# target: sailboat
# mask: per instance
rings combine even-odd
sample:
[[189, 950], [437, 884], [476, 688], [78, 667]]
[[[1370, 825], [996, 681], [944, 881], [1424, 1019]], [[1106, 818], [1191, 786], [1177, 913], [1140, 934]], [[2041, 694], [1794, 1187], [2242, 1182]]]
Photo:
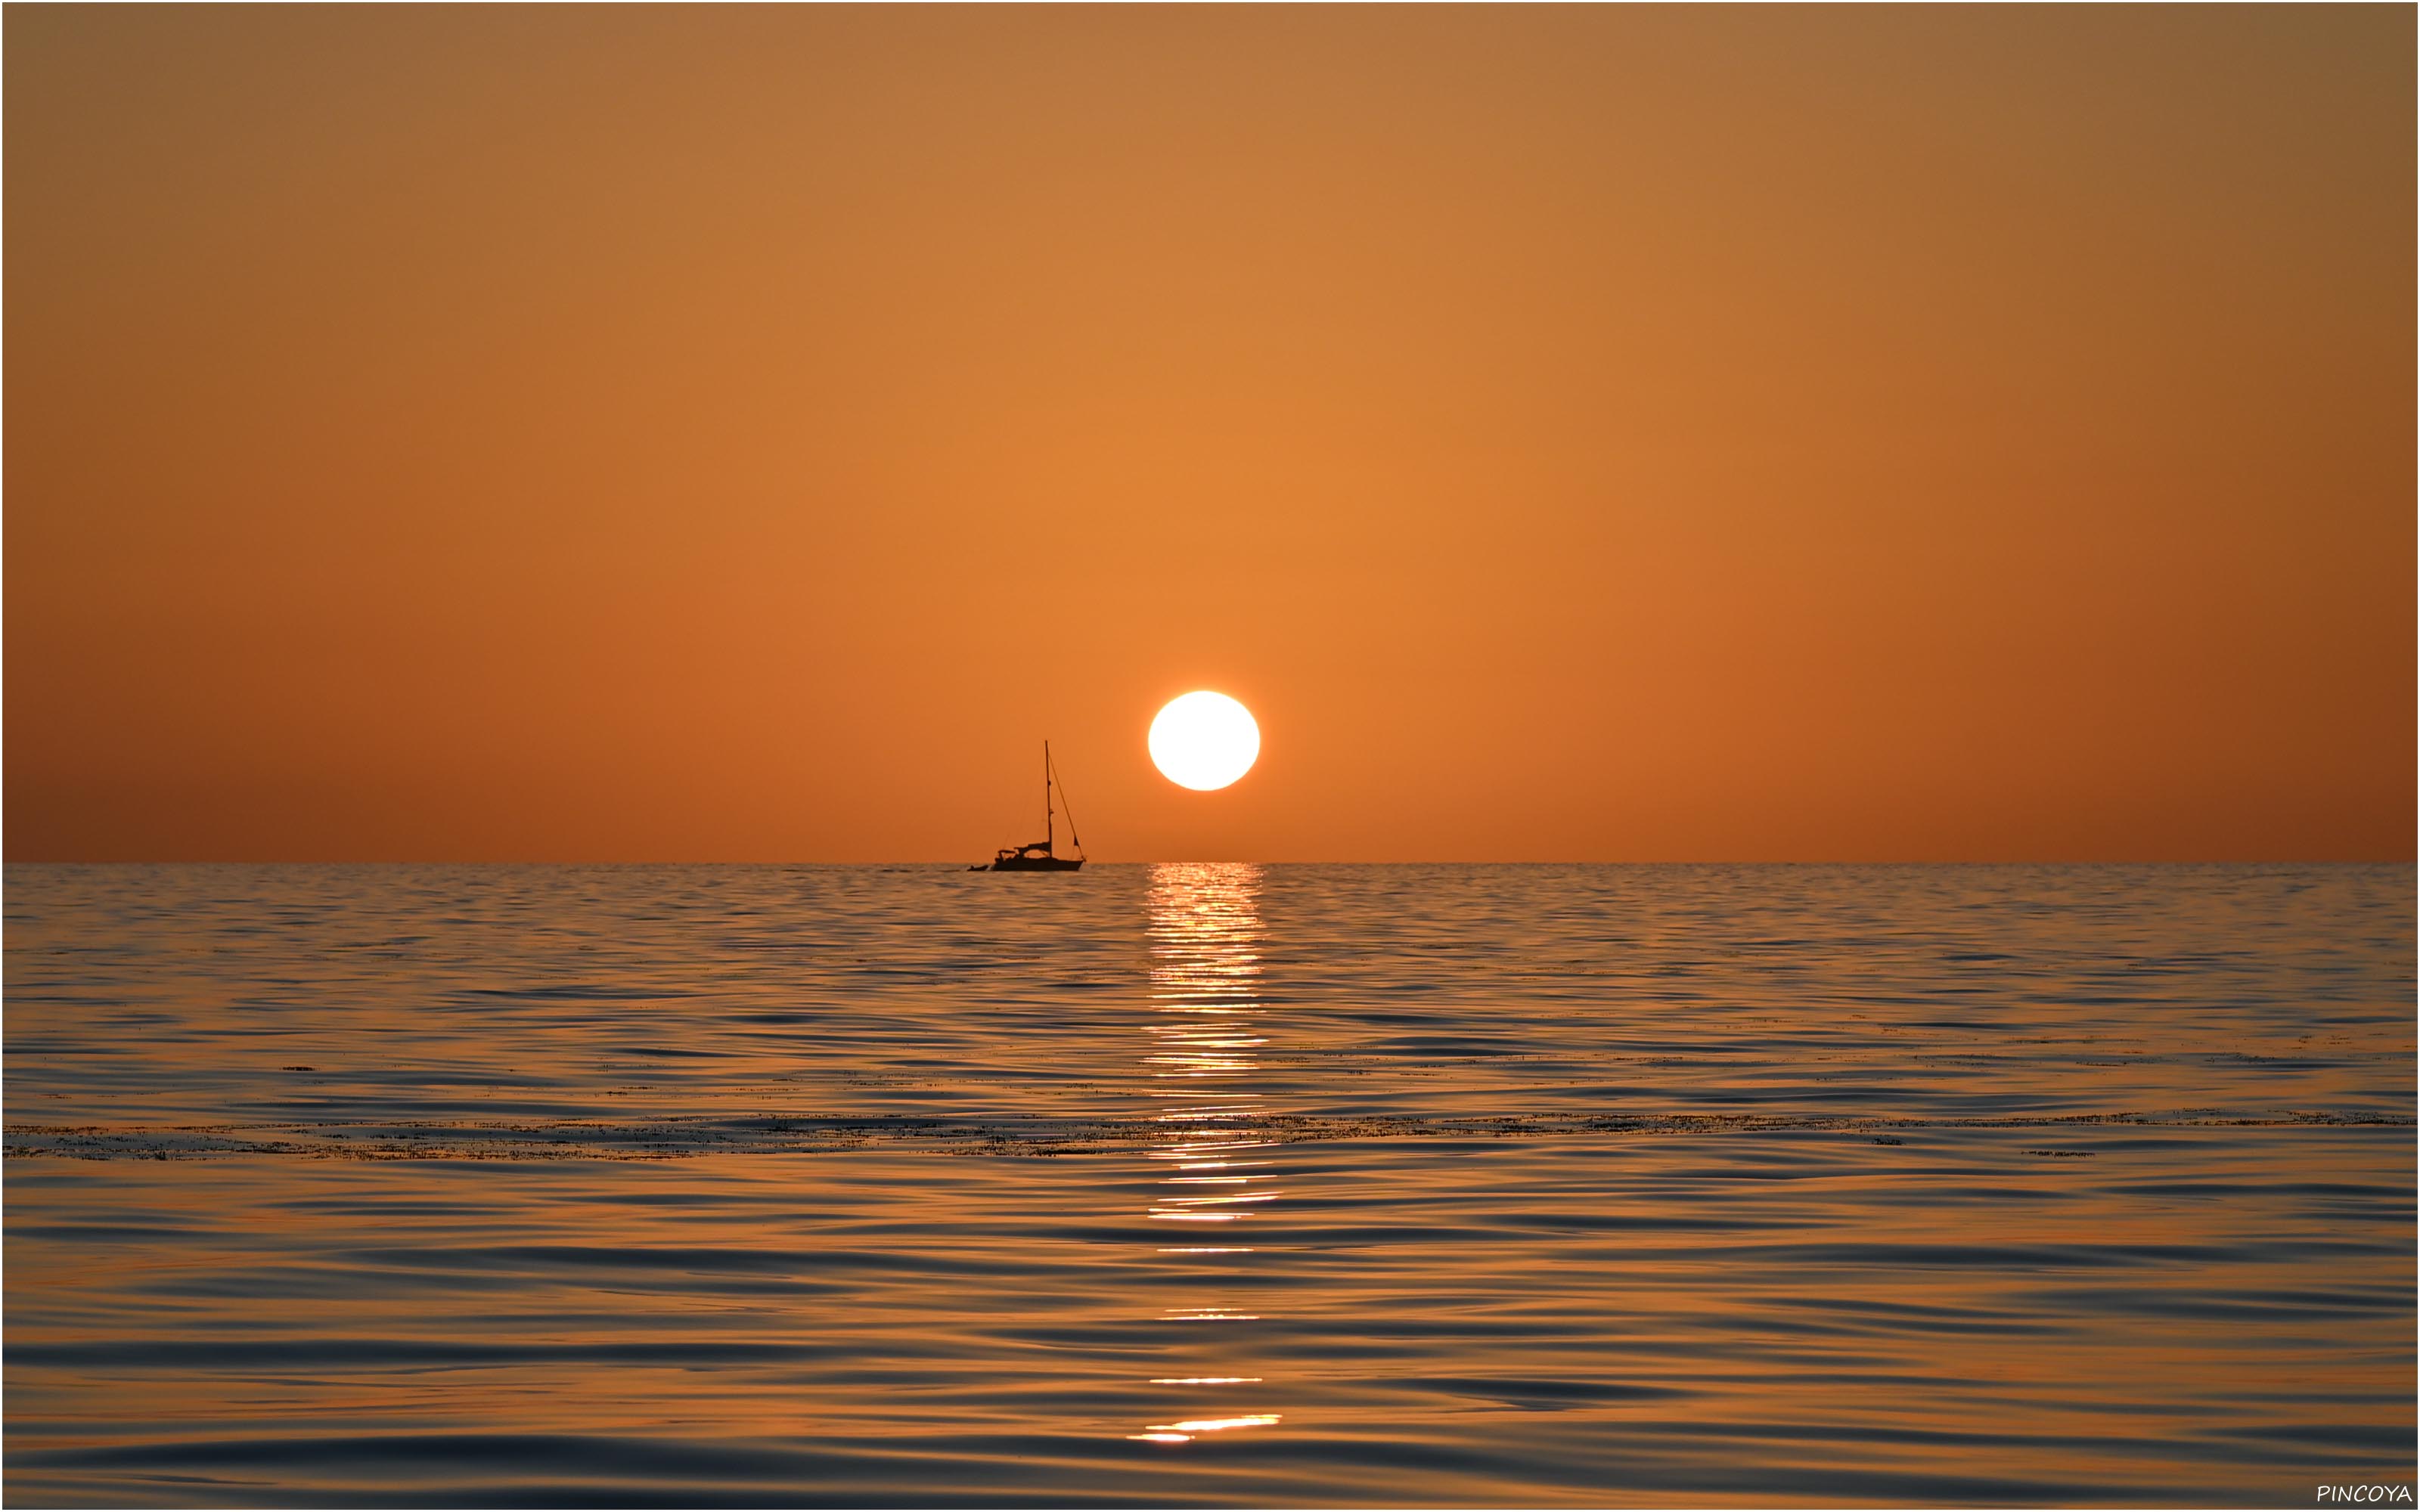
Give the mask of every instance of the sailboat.
[[1078, 852], [1073, 858], [1061, 858], [1054, 854], [1055, 832], [1054, 786], [1059, 796], [1063, 797], [1063, 785], [1057, 784], [1048, 742], [1045, 740], [1046, 809], [1046, 840], [1022, 846], [1001, 848], [992, 863], [970, 867], [970, 872], [1072, 872], [1083, 866], [1084, 857], [1070, 807], [1070, 832]]

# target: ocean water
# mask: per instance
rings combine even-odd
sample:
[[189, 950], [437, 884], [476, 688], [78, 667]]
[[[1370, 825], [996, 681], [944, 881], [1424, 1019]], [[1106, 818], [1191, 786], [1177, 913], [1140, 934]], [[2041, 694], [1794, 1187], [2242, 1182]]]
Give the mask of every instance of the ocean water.
[[2311, 1504], [2317, 1485], [2412, 1480], [2414, 1456], [2414, 878], [2412, 867], [1090, 867], [1077, 876], [996, 876], [939, 868], [10, 867], [6, 870], [5, 1491], [10, 1504], [1590, 1505], [1791, 1503]]

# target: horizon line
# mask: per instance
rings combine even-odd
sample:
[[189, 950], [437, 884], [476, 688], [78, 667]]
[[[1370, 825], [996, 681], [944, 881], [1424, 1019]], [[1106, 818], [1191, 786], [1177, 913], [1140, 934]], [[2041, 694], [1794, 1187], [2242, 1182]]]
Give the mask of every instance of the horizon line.
[[[1246, 857], [1087, 858], [1087, 865], [1097, 867], [1239, 864], [1279, 867], [1380, 867], [1402, 866], [1499, 867], [1909, 867], [2102, 866], [2109, 867], [2420, 866], [2420, 856], [2334, 857], [2255, 856], [2191, 857], [1734, 858], [1260, 859]], [[950, 859], [679, 859], [659, 858], [582, 859], [417, 857], [12, 857], [0, 859], [0, 866], [149, 867], [174, 866], [591, 868], [909, 868], [972, 872], [988, 869]]]

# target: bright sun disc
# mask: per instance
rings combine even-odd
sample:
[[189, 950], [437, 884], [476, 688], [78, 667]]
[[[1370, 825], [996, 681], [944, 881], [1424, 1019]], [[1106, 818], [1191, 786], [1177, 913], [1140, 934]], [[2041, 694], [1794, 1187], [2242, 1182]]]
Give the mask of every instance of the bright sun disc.
[[1148, 736], [1148, 749], [1156, 766], [1173, 782], [1197, 792], [1225, 788], [1243, 777], [1257, 761], [1261, 735], [1252, 716], [1240, 702], [1225, 695], [1206, 690], [1187, 693], [1169, 702], [1153, 720]]

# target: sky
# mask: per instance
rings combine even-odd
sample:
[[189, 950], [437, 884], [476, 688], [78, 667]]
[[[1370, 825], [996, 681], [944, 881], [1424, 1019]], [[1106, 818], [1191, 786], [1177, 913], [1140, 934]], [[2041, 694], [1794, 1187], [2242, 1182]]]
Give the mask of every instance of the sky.
[[[1499, 8], [201, 7], [9, 7], [5, 17], [5, 853], [12, 860], [952, 861], [1037, 837], [1041, 741], [1050, 739], [1091, 855], [1104, 860], [2409, 860], [2414, 853], [2414, 12], [2408, 7]], [[1240, 698], [1263, 727], [1260, 764], [1222, 793], [1177, 789], [1144, 755], [1151, 715], [1195, 687]]]

